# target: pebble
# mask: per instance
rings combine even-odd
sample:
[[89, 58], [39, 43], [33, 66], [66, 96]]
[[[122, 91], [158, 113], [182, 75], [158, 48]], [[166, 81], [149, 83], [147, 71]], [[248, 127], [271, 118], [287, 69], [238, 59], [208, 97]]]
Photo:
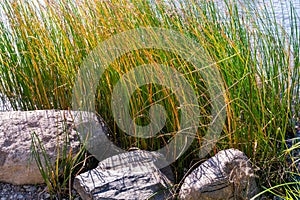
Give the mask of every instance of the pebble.
[[[14, 185], [0, 182], [0, 200], [50, 200], [50, 194], [46, 192], [46, 185]], [[78, 193], [74, 190], [72, 190], [72, 193], [75, 197], [72, 199], [78, 200], [82, 200]], [[65, 200], [69, 200], [69, 198], [64, 198]]]

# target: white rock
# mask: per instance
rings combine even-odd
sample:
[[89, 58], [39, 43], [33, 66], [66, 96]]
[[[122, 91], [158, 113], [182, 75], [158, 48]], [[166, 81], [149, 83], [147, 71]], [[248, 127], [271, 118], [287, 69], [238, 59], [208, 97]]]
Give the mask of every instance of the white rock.
[[[170, 196], [172, 192], [170, 189], [172, 185], [171, 180], [173, 179], [171, 169], [167, 167], [162, 170], [158, 169], [156, 163], [160, 162], [164, 162], [163, 156], [157, 153], [138, 150], [125, 153], [108, 158], [99, 163], [99, 166], [95, 169], [76, 176], [74, 183], [74, 187], [84, 200], [101, 199], [123, 199], [130, 200], [137, 199], [141, 200], [150, 198], [159, 200], [162, 199], [166, 199]], [[163, 170], [165, 174], [162, 173]]]
[[[31, 146], [32, 144], [32, 133], [35, 133], [42, 142], [49, 157], [52, 163], [57, 159], [57, 146], [62, 147], [67, 132], [69, 141], [74, 154], [78, 152], [80, 144], [78, 135], [81, 134], [76, 131], [76, 128], [83, 124], [87, 124], [87, 127], [91, 123], [98, 124], [98, 134], [103, 135], [105, 130], [103, 122], [100, 123], [96, 115], [85, 112], [64, 111], [46, 110], [38, 110], [34, 111], [22, 111], [0, 112], [0, 182], [5, 182], [19, 185], [20, 184], [35, 184], [44, 182], [32, 154]], [[81, 128], [80, 130], [85, 132], [85, 129]]]
[[258, 191], [255, 180], [253, 170], [247, 158], [244, 153], [238, 150], [234, 149], [228, 149], [219, 152], [213, 157], [203, 163], [190, 174], [186, 177], [182, 186], [181, 187], [179, 195], [180, 199], [189, 200], [210, 200], [249, 199], [255, 195]]

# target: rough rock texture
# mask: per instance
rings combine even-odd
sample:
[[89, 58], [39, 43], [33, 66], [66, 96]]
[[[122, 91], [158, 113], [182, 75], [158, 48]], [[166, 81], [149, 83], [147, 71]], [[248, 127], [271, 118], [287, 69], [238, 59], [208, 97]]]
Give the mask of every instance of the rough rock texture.
[[[121, 154], [120, 154], [104, 160], [100, 162], [97, 168], [79, 175], [75, 178], [74, 187], [84, 200], [97, 199], [125, 199], [127, 200], [136, 199], [140, 200], [145, 199], [166, 199], [172, 192], [168, 189], [172, 184], [170, 180], [172, 177], [171, 169], [167, 167], [160, 171], [157, 166], [164, 161], [163, 157], [157, 153], [138, 150]], [[167, 176], [162, 173], [162, 170], [165, 174], [169, 174]]]
[[182, 186], [181, 187], [179, 195], [180, 199], [196, 200], [200, 199], [205, 200], [248, 199], [254, 196], [258, 191], [258, 189], [254, 177], [253, 170], [247, 158], [244, 153], [238, 150], [234, 149], [230, 149], [221, 151], [213, 157], [208, 160], [202, 164], [186, 177]]
[[48, 155], [52, 162], [55, 161], [57, 154], [57, 146], [62, 147], [67, 132], [69, 137], [70, 146], [75, 154], [79, 149], [79, 135], [75, 128], [81, 126], [80, 130], [85, 131], [84, 127], [89, 128], [90, 123], [98, 124], [98, 134], [102, 134], [105, 129], [104, 124], [100, 123], [97, 116], [93, 114], [85, 112], [62, 111], [48, 110], [37, 110], [35, 111], [22, 111], [0, 112], [0, 182], [5, 182], [19, 185], [20, 184], [31, 184], [42, 183], [43, 180], [33, 157], [31, 149], [32, 139], [32, 133], [35, 133], [42, 142]]

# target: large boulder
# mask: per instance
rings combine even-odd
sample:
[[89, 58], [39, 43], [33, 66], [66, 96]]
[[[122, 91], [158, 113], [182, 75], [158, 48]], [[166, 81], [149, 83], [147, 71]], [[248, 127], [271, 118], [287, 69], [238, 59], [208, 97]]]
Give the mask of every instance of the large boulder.
[[248, 159], [244, 153], [238, 150], [234, 149], [228, 149], [219, 152], [213, 157], [206, 161], [197, 168], [190, 174], [186, 177], [182, 186], [181, 187], [179, 195], [180, 199], [189, 200], [208, 200], [249, 199], [258, 193], [258, 189], [255, 180], [253, 169], [252, 169]]
[[[59, 146], [61, 149], [65, 141], [66, 135], [68, 135], [69, 144], [68, 148], [72, 148], [73, 154], [76, 154], [79, 150], [80, 145], [79, 138], [80, 135], [84, 139], [90, 127], [97, 129], [96, 134], [100, 135], [104, 137], [107, 130], [103, 121], [99, 120], [99, 116], [86, 112], [63, 111], [47, 110], [38, 110], [34, 111], [22, 111], [0, 112], [0, 182], [5, 182], [15, 184], [35, 184], [44, 182], [37, 165], [32, 155], [32, 151], [31, 147], [32, 143], [32, 134], [35, 133], [43, 145], [46, 153], [51, 162], [54, 163], [57, 157], [57, 150]], [[78, 131], [85, 132], [82, 134], [78, 133]], [[76, 129], [80, 126], [79, 130]], [[109, 157], [108, 155], [103, 158]]]
[[163, 156], [159, 153], [136, 150], [111, 157], [100, 162], [97, 168], [79, 175], [75, 178], [74, 187], [84, 200], [109, 199], [124, 199], [129, 200], [137, 199], [141, 200], [150, 198], [159, 200], [163, 199], [167, 199], [167, 197], [171, 196], [172, 179], [174, 179], [173, 174], [169, 166], [163, 169], [159, 169], [160, 165], [167, 166], [162, 162], [166, 162]]

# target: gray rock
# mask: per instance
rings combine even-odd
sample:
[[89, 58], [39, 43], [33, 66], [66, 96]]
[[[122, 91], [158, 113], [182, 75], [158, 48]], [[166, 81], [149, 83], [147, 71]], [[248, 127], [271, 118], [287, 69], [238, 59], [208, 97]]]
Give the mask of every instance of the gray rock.
[[62, 147], [67, 132], [68, 135], [68, 139], [70, 143], [69, 148], [72, 148], [74, 154], [78, 152], [80, 144], [78, 131], [85, 134], [80, 134], [85, 139], [85, 135], [88, 131], [87, 129], [91, 127], [91, 123], [98, 125], [92, 128], [97, 129], [96, 134], [103, 136], [106, 128], [103, 122], [94, 114], [86, 112], [63, 111], [47, 110], [38, 110], [34, 111], [22, 111], [0, 112], [0, 182], [3, 182], [15, 184], [35, 184], [44, 182], [32, 154], [31, 146], [32, 142], [31, 136], [34, 132], [42, 142], [49, 157], [52, 163], [57, 159], [57, 146]]
[[165, 160], [159, 153], [138, 150], [136, 151], [128, 152], [111, 157], [100, 162], [97, 168], [79, 175], [75, 178], [74, 187], [84, 200], [99, 199], [127, 199], [125, 200], [138, 199], [140, 200], [145, 199], [165, 199], [173, 193], [170, 189], [172, 185], [171, 169], [167, 167], [163, 170], [168, 174], [169, 178], [158, 169], [159, 164]]
[[258, 190], [255, 180], [254, 173], [248, 160], [244, 153], [238, 150], [234, 149], [228, 149], [219, 152], [213, 157], [206, 161], [197, 168], [190, 174], [186, 177], [182, 186], [181, 187], [179, 194], [180, 199], [189, 200], [196, 200], [200, 199], [205, 200], [248, 199], [257, 194]]

